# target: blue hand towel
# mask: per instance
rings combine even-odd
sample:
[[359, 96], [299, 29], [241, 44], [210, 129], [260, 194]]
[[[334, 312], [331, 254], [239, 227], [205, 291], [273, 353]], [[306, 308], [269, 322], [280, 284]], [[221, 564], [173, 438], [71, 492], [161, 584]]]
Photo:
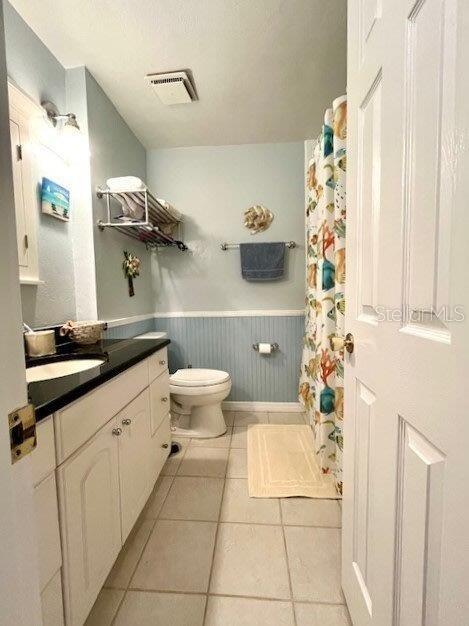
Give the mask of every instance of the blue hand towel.
[[264, 281], [275, 280], [284, 276], [285, 242], [273, 242], [271, 243], [244, 243], [240, 244], [241, 269], [243, 279], [250, 281]]

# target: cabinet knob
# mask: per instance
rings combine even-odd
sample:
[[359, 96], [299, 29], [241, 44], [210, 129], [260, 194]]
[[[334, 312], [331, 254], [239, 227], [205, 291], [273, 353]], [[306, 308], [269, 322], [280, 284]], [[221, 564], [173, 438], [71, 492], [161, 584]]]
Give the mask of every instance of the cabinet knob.
[[126, 425], [130, 425], [132, 422], [132, 420], [130, 418], [126, 418], [122, 420], [122, 424], [128, 426]]
[[168, 397], [163, 397], [162, 396], [161, 401], [165, 403], [166, 402], [168, 401]]
[[160, 360], [159, 363], [161, 366], [165, 365], [166, 363], [166, 361], [164, 360]]
[[122, 433], [122, 429], [119, 427], [112, 429], [112, 434], [116, 436], [120, 436]]
[[168, 443], [164, 443], [163, 445], [162, 443], [162, 448], [166, 449], [170, 446], [169, 445]]

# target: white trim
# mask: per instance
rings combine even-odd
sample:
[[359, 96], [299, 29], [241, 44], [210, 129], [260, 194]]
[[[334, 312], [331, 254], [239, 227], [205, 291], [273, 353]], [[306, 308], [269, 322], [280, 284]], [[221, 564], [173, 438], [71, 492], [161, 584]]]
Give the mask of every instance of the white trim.
[[144, 320], [151, 319], [155, 318], [155, 313], [149, 313], [147, 314], [139, 315], [121, 318], [112, 319], [107, 321], [108, 328], [118, 327], [119, 326], [136, 323]]
[[107, 322], [109, 328], [135, 323], [148, 319], [167, 318], [181, 318], [218, 317], [289, 317], [304, 316], [305, 312], [302, 308], [301, 310], [250, 310], [228, 311], [190, 311], [168, 312], [158, 312], [107, 320], [103, 320]]
[[204, 317], [277, 317], [286, 316], [290, 317], [297, 316], [304, 316], [305, 312], [303, 308], [300, 310], [246, 310], [224, 311], [190, 311], [168, 312], [158, 312], [154, 314], [155, 318], [177, 318], [181, 317], [185, 318]]
[[304, 412], [303, 406], [298, 402], [263, 402], [241, 401], [226, 401], [222, 403], [222, 408], [227, 411], [232, 411], [269, 412], [290, 412], [295, 413]]
[[33, 278], [20, 278], [20, 284], [23, 285], [31, 285], [36, 286], [40, 285], [45, 284], [45, 281], [39, 279]]

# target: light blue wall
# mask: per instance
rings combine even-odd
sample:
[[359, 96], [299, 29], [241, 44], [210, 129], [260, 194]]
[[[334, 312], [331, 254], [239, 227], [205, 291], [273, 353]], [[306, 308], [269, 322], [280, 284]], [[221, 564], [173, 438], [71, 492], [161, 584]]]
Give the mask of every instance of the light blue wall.
[[[39, 277], [45, 283], [38, 286], [21, 286], [23, 319], [32, 326], [39, 326], [58, 323], [74, 317], [76, 308], [74, 284], [74, 272], [70, 223], [57, 220], [41, 213], [38, 207], [37, 220], [39, 267]], [[7, 1], [4, 1], [5, 33], [7, 68], [9, 79], [34, 100], [39, 103], [45, 100], [52, 100], [63, 112], [66, 105], [65, 78], [66, 74], [65, 69]]]
[[[146, 179], [146, 151], [116, 109], [103, 90], [90, 73], [86, 70], [86, 86], [88, 109], [88, 126], [90, 139], [91, 161], [91, 183], [92, 189], [98, 317], [102, 319], [111, 319], [155, 312], [155, 307], [150, 258], [151, 254], [144, 245], [110, 229], [101, 232], [96, 225], [98, 219], [105, 218], [105, 200], [98, 199], [95, 192], [96, 188], [105, 184], [107, 178], [131, 175]], [[142, 261], [140, 277], [134, 279], [135, 297], [129, 298], [128, 287], [122, 270], [123, 250], [129, 250], [137, 255]]]
[[[193, 317], [156, 319], [156, 330], [167, 330], [171, 342], [169, 349], [169, 364], [171, 372], [190, 364], [194, 367], [219, 369], [230, 373], [233, 383], [229, 401], [297, 402], [297, 394], [304, 320], [301, 316], [247, 317]], [[261, 355], [252, 348], [252, 344], [260, 341], [279, 343], [280, 350], [270, 355]]]
[[6, 53], [8, 76], [26, 93], [34, 100], [39, 103], [45, 100], [49, 100], [55, 103], [59, 109], [63, 111], [66, 103], [65, 90], [65, 69], [15, 10], [8, 1], [3, 0]]
[[[301, 354], [303, 342], [304, 320], [303, 316], [244, 316], [240, 317], [187, 317], [150, 319], [110, 328], [104, 333], [107, 339], [125, 339], [154, 330], [166, 331], [171, 341], [169, 348], [169, 367], [171, 373], [190, 364], [194, 367], [199, 367], [224, 370], [231, 374], [233, 385], [229, 400], [236, 401], [296, 402]], [[252, 344], [260, 341], [277, 342], [281, 350], [265, 357], [252, 349]]]
[[[183, 254], [175, 250], [160, 251], [154, 258], [153, 269], [156, 293], [157, 312], [204, 311], [301, 310], [304, 306], [304, 143], [281, 143], [154, 150], [148, 153], [148, 184], [157, 194], [170, 202], [185, 215], [184, 238], [192, 251]], [[167, 330], [172, 343], [169, 348], [171, 371], [188, 365], [225, 370], [231, 374], [233, 385], [230, 400], [243, 401], [296, 402], [304, 321], [302, 316], [267, 316], [253, 317], [194, 317], [156, 318], [156, 330]], [[241, 280], [239, 250], [220, 251], [220, 242], [296, 240], [299, 248], [287, 251], [287, 271], [284, 280], [265, 283], [251, 283]], [[243, 225], [243, 211], [253, 204], [263, 204], [275, 213], [270, 229], [253, 237]], [[282, 350], [270, 356], [261, 356], [251, 348], [257, 341], [278, 342]]]
[[[294, 143], [260, 144], [182, 148], [148, 151], [148, 185], [158, 196], [166, 199], [184, 214], [184, 238], [192, 251], [183, 254], [176, 250], [161, 251], [154, 257], [153, 270], [156, 293], [156, 310], [161, 312], [192, 311], [299, 309], [304, 305], [304, 147], [302, 142]], [[262, 284], [244, 281], [240, 274], [239, 250], [220, 251], [220, 243], [226, 241], [236, 242], [274, 241], [295, 239], [299, 248], [287, 251], [286, 276], [281, 280]], [[263, 204], [274, 212], [274, 219], [269, 229], [253, 237], [243, 224], [243, 211], [254, 204]]]
[[154, 317], [136, 322], [108, 328], [104, 335], [105, 339], [126, 339], [155, 330], [155, 320]]

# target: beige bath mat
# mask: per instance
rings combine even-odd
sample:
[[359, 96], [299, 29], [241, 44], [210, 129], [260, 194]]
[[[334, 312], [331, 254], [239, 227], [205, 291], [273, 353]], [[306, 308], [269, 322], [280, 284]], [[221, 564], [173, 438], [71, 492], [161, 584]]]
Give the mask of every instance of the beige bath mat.
[[306, 425], [249, 425], [247, 439], [249, 497], [278, 497], [301, 496], [315, 498], [338, 498], [331, 476], [322, 474], [317, 463], [313, 443], [313, 435], [310, 427]]

